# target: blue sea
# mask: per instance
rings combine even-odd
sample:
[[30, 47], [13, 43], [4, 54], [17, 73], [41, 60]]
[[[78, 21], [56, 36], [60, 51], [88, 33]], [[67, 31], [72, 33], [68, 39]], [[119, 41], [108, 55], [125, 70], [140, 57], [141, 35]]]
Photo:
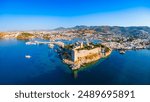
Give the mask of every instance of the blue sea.
[[[0, 40], [0, 84], [3, 85], [145, 85], [149, 84], [150, 86], [150, 50], [146, 50], [128, 51], [124, 54], [119, 54], [119, 52], [117, 51], [113, 51], [111, 55], [108, 57], [104, 59], [102, 59], [98, 61], [93, 64], [87, 66], [78, 71], [74, 71], [74, 72], [65, 64], [61, 61], [57, 53], [52, 49], [48, 48], [48, 46], [46, 45], [25, 45], [25, 41], [15, 40]], [[26, 59], [24, 55], [31, 55], [31, 59]]]

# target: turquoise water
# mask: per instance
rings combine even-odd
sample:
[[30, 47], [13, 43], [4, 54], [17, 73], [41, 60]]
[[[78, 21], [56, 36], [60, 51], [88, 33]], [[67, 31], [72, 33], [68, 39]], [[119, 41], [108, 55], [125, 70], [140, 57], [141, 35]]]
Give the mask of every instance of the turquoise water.
[[[25, 45], [25, 41], [13, 40], [0, 40], [0, 84], [8, 84], [19, 85], [17, 84], [34, 85], [40, 84], [49, 85], [53, 84], [62, 85], [62, 84], [69, 85], [76, 84], [80, 85], [84, 84], [93, 85], [98, 85], [127, 84], [131, 85], [134, 84], [150, 84], [150, 50], [128, 51], [123, 55], [119, 54], [117, 51], [113, 51], [111, 55], [107, 58], [99, 61], [94, 64], [90, 65], [87, 67], [75, 72], [71, 71], [66, 64], [63, 64], [56, 52], [51, 49], [49, 49], [47, 45], [34, 45], [28, 46], [30, 45]], [[25, 56], [26, 54], [32, 55], [31, 59], [26, 59]]]

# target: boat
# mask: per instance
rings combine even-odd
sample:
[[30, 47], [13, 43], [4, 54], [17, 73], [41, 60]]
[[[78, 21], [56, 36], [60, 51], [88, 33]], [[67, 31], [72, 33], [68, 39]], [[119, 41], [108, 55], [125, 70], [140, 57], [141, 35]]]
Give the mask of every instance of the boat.
[[54, 47], [54, 44], [49, 44], [49, 47], [52, 48]]
[[119, 50], [120, 54], [125, 54], [125, 50], [120, 50], [120, 52]]
[[38, 43], [35, 41], [30, 41], [25, 43], [27, 45], [36, 45]]
[[25, 58], [30, 59], [32, 57], [29, 55], [25, 55]]

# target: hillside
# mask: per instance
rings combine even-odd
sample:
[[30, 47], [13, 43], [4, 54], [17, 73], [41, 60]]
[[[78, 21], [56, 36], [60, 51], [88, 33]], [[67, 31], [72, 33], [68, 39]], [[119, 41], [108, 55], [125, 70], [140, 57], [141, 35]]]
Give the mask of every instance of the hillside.
[[18, 38], [16, 39], [21, 40], [28, 40], [33, 38], [35, 36], [33, 34], [27, 33], [22, 33], [16, 37]]
[[80, 31], [86, 30], [90, 30], [94, 31], [99, 34], [112, 34], [119, 35], [128, 36], [139, 37], [146, 38], [150, 36], [150, 27], [146, 26], [133, 26], [129, 27], [113, 26], [86, 26], [80, 25], [82, 26], [77, 26], [69, 28], [61, 28], [62, 31], [62, 29], [65, 30], [71, 30], [69, 29]]

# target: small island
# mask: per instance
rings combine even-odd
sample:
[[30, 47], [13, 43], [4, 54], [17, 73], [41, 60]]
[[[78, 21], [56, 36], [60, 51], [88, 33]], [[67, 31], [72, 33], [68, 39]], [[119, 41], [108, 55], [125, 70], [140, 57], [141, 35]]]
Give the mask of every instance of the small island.
[[101, 44], [88, 43], [78, 42], [74, 43], [76, 44], [72, 44], [64, 46], [64, 48], [62, 48], [61, 53], [61, 55], [60, 53], [62, 59], [64, 63], [68, 64], [71, 68], [72, 70], [76, 70], [87, 64], [92, 63], [102, 58], [106, 57], [110, 55], [112, 51], [113, 50]]

